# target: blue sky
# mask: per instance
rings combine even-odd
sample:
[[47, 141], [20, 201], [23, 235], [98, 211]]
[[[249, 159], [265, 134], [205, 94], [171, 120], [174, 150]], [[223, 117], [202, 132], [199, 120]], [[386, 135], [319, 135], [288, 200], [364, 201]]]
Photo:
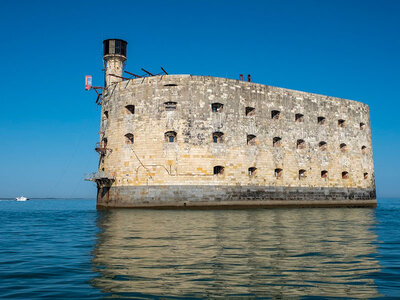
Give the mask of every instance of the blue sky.
[[400, 197], [399, 171], [400, 129], [399, 79], [400, 61], [400, 1], [284, 1], [206, 1], [13, 1], [2, 0], [0, 4], [1, 61], [0, 84], [1, 89], [0, 148], [0, 197], [13, 197], [22, 194], [32, 197], [95, 197], [95, 184], [83, 182], [83, 174], [96, 170], [98, 158], [93, 148], [98, 139], [99, 114], [96, 110], [95, 93], [84, 91], [84, 75], [92, 74], [95, 85], [103, 85], [102, 64], [102, 40], [109, 38], [121, 38], [128, 41], [127, 71], [140, 72], [141, 67], [157, 73], [162, 65], [169, 73], [203, 75], [237, 78], [239, 73], [251, 74], [254, 82], [361, 101], [370, 105], [377, 190], [380, 197]]

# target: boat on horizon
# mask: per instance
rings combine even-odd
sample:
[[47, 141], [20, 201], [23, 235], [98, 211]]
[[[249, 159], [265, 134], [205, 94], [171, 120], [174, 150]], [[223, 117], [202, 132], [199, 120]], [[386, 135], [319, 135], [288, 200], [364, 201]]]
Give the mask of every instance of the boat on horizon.
[[26, 201], [30, 199], [23, 196], [21, 196], [19, 197], [14, 198], [17, 200], [15, 201]]

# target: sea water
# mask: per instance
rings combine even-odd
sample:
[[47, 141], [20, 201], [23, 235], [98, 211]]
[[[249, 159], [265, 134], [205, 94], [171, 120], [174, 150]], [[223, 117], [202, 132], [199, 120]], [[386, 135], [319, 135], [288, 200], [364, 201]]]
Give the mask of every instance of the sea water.
[[337, 298], [361, 298], [400, 297], [400, 199], [378, 199], [378, 208], [339, 208], [231, 210], [140, 210], [118, 209], [96, 211], [94, 200], [76, 199], [35, 199], [24, 202], [0, 200], [0, 297], [28, 299], [48, 297], [53, 298], [87, 298], [124, 297], [136, 299], [157, 298], [167, 299], [190, 298], [306, 298], [310, 297]]

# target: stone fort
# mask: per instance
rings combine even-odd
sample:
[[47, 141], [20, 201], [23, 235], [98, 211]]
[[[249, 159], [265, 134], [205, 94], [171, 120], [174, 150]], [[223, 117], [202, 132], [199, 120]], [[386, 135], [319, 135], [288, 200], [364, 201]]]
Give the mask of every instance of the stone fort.
[[105, 84], [101, 96], [101, 118], [100, 141], [96, 149], [99, 154], [99, 170], [91, 178], [98, 186], [97, 207], [168, 208], [224, 208], [289, 206], [300, 207], [376, 206], [376, 200], [369, 107], [360, 102], [281, 88], [240, 80], [203, 76], [162, 74], [155, 76], [124, 78], [124, 65], [126, 58], [127, 42], [116, 39], [104, 41]]

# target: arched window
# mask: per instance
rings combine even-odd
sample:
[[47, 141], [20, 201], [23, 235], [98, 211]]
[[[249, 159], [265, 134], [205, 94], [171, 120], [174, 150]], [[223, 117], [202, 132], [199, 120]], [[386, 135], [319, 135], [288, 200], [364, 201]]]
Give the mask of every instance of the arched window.
[[177, 134], [175, 131], [169, 131], [164, 134], [165, 138], [165, 141], [171, 143], [176, 142], [176, 138]]
[[212, 112], [221, 112], [223, 111], [223, 107], [224, 105], [220, 103], [212, 103], [211, 108], [212, 106]]
[[108, 111], [104, 111], [105, 120], [106, 118], [107, 120], [109, 116], [109, 112]]
[[274, 176], [277, 178], [281, 178], [283, 174], [283, 170], [280, 168], [276, 168], [274, 171]]
[[257, 168], [255, 167], [251, 167], [249, 168], [248, 169], [248, 173], [249, 177], [253, 177], [257, 174], [256, 173]]
[[339, 119], [338, 122], [338, 126], [342, 128], [344, 128], [346, 125], [346, 121], [342, 119]]
[[280, 117], [280, 111], [276, 110], [272, 110], [271, 113], [271, 119], [279, 119]]
[[305, 179], [306, 177], [306, 170], [302, 169], [300, 169], [298, 173], [299, 179], [300, 180]]
[[126, 107], [125, 105], [126, 111], [128, 114], [134, 114], [135, 112], [135, 106], [133, 105], [127, 105]]
[[367, 154], [368, 150], [367, 152], [367, 148], [364, 144], [361, 148], [362, 153], [363, 155]]
[[321, 172], [321, 178], [322, 178], [326, 179], [328, 176], [328, 171], [324, 170], [322, 171]]
[[343, 171], [342, 174], [342, 179], [348, 179], [349, 177], [349, 175], [347, 171]]
[[256, 136], [251, 134], [248, 134], [247, 137], [247, 144], [250, 145], [256, 145]]
[[368, 179], [368, 173], [366, 172], [365, 171], [363, 175], [364, 179]]
[[326, 121], [326, 118], [321, 116], [317, 118], [317, 123], [320, 125], [324, 125]]
[[296, 114], [295, 115], [295, 122], [303, 122], [304, 120], [304, 115], [299, 113], [298, 113]]
[[299, 149], [305, 149], [306, 145], [304, 140], [302, 139], [298, 139], [296, 143], [296, 148]]
[[213, 142], [216, 143], [223, 143], [223, 139], [224, 135], [222, 132], [215, 132], [212, 134], [213, 140]]
[[134, 135], [132, 133], [129, 133], [125, 134], [125, 143], [128, 144], [133, 144], [134, 142]]
[[327, 143], [325, 141], [321, 141], [320, 143], [319, 141], [319, 148], [321, 151], [325, 151], [327, 148]]
[[213, 170], [213, 174], [216, 175], [223, 175], [224, 171], [224, 167], [222, 166], [214, 166]]
[[340, 151], [344, 153], [347, 152], [348, 148], [347, 150], [347, 145], [345, 143], [341, 143], [340, 146]]
[[366, 126], [366, 124], [362, 122], [360, 124], [360, 130], [365, 130]]
[[255, 115], [255, 108], [253, 107], [247, 107], [246, 106], [245, 111], [246, 116], [251, 116]]
[[169, 101], [167, 102], [165, 102], [164, 105], [166, 111], [172, 111], [176, 110], [177, 104], [177, 102]]
[[281, 139], [282, 141], [281, 137], [274, 137], [273, 140], [273, 147], [281, 147]]

